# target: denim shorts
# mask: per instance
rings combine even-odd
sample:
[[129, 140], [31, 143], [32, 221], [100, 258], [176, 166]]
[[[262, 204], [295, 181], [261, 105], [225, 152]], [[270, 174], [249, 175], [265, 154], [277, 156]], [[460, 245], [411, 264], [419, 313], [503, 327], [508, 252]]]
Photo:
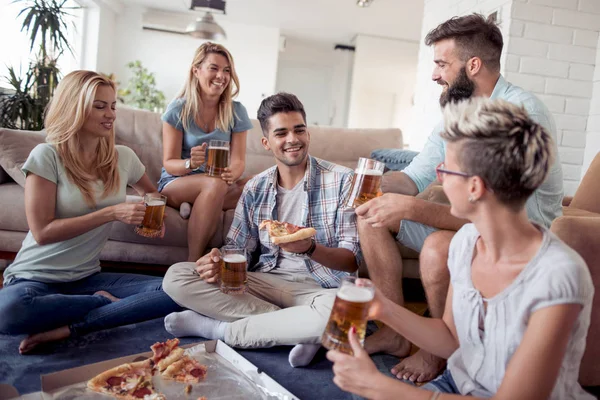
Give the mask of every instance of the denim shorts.
[[[174, 176], [167, 173], [163, 167], [162, 171], [161, 176], [158, 182], [158, 192], [162, 192], [165, 187], [170, 183], [177, 179], [183, 177], [181, 176]], [[204, 169], [202, 168], [203, 169], [198, 169], [194, 170], [187, 174], [182, 176], [186, 176], [196, 174], [204, 174]]]
[[427, 383], [420, 388], [435, 392], [454, 394], [460, 394], [460, 393], [453, 379], [449, 369], [447, 369], [434, 380]]
[[396, 239], [399, 242], [405, 246], [414, 250], [420, 252], [423, 246], [425, 239], [432, 233], [439, 229], [433, 227], [409, 220], [401, 220], [400, 227]]

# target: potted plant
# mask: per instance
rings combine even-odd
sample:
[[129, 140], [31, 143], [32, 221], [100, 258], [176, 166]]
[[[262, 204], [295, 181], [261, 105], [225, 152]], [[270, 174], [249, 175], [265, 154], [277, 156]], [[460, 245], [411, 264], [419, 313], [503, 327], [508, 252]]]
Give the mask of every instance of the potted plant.
[[135, 108], [144, 109], [156, 112], [162, 112], [165, 104], [165, 97], [162, 91], [156, 89], [156, 82], [154, 74], [149, 72], [145, 67], [143, 67], [141, 61], [137, 60], [126, 65], [131, 70], [133, 75], [125, 89], [119, 91], [119, 95], [122, 99], [124, 103]]
[[66, 49], [72, 53], [72, 49], [66, 38], [68, 10], [74, 8], [65, 6], [67, 0], [14, 0], [13, 3], [24, 3], [24, 7], [19, 13], [17, 18], [24, 16], [21, 31], [26, 31], [30, 38], [30, 51], [39, 45], [35, 61], [30, 63], [29, 69], [22, 79], [11, 66], [7, 80], [12, 88], [12, 93], [0, 93], [0, 124], [7, 128], [38, 130], [43, 128], [43, 113], [53, 94], [59, 80], [60, 72], [57, 66], [57, 60]]

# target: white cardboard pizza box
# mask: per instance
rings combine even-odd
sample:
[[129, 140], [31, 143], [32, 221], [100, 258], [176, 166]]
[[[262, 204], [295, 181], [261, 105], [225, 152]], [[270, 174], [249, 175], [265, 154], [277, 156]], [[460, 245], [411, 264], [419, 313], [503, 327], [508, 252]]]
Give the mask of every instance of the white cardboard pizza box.
[[[69, 385], [88, 380], [106, 370], [125, 363], [132, 362], [141, 357], [147, 358], [153, 356], [151, 351], [82, 366], [53, 373], [41, 376], [42, 398], [46, 398], [44, 392], [51, 392]], [[251, 379], [255, 381], [259, 379], [262, 386], [270, 391], [282, 395], [283, 400], [297, 400], [299, 399], [286, 389], [243, 357], [232, 348], [220, 340], [211, 340], [183, 346], [180, 347], [187, 348], [192, 347], [203, 343], [208, 353], [216, 353], [229, 362], [236, 368], [242, 372]]]

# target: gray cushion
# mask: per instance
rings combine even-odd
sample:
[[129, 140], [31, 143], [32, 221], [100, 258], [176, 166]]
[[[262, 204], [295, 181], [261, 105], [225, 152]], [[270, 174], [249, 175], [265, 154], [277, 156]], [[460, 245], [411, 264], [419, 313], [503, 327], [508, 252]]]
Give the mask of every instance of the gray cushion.
[[0, 218], [0, 229], [11, 231], [22, 231], [27, 232], [29, 229], [25, 215], [24, 189], [16, 183], [6, 183], [1, 185], [0, 190]]
[[25, 182], [25, 177], [21, 170], [22, 165], [23, 165], [32, 149], [37, 145], [45, 141], [45, 135], [43, 132], [23, 131], [7, 129], [0, 129], [0, 156], [0, 167], [16, 182], [24, 188]]

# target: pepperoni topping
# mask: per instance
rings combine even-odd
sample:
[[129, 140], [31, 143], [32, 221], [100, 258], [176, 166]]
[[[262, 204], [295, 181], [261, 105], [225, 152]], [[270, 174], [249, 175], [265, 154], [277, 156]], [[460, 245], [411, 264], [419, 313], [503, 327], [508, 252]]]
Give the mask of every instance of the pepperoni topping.
[[205, 375], [205, 371], [203, 369], [195, 368], [190, 371], [190, 374], [195, 377], [201, 377]]
[[139, 388], [141, 389], [137, 389], [132, 395], [137, 398], [142, 398], [146, 395], [148, 395], [152, 394], [151, 390], [147, 388]]
[[115, 377], [112, 377], [108, 378], [106, 382], [111, 386], [120, 386], [123, 381], [123, 378], [114, 376]]
[[285, 227], [288, 233], [288, 234], [292, 234], [302, 229], [302, 228], [295, 225], [289, 223], [285, 223]]

